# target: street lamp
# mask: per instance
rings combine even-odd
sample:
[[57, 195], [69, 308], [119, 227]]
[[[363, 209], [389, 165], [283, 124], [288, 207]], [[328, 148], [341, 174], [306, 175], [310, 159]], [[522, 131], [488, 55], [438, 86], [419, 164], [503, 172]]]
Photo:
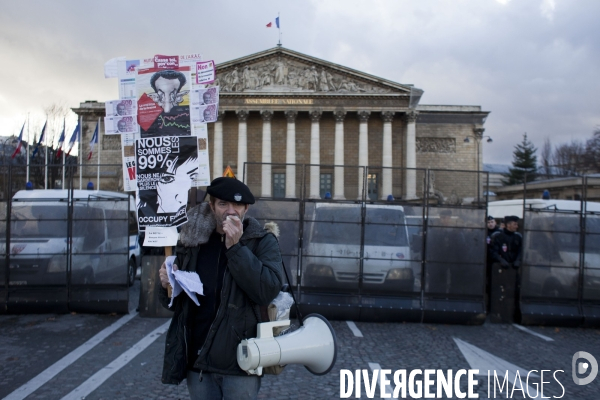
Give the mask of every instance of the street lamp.
[[466, 136], [464, 140], [465, 143], [470, 143], [471, 138], [475, 139], [477, 146], [476, 145], [477, 157], [477, 201], [479, 204], [480, 198], [480, 151], [481, 141], [486, 137], [488, 143], [494, 142], [490, 136], [485, 136], [483, 135], [485, 128], [473, 128], [474, 134], [473, 136]]

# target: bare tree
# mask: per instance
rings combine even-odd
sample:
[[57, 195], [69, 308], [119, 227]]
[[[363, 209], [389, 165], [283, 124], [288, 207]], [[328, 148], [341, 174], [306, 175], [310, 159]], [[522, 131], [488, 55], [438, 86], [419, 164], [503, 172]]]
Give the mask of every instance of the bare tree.
[[539, 171], [541, 175], [545, 175], [548, 179], [552, 173], [551, 169], [552, 161], [552, 146], [549, 138], [546, 138], [542, 147], [540, 156], [541, 160], [540, 159], [541, 166]]
[[558, 174], [571, 176], [584, 174], [588, 171], [587, 164], [587, 154], [586, 144], [577, 140], [573, 140], [569, 143], [561, 144], [555, 147], [552, 157], [552, 164]]

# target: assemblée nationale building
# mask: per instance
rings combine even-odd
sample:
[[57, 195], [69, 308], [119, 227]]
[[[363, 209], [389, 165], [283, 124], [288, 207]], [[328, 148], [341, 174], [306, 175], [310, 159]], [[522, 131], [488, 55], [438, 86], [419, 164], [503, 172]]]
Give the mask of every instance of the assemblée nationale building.
[[[271, 49], [219, 64], [217, 68], [217, 83], [220, 89], [219, 121], [208, 125], [211, 178], [221, 176], [229, 164], [239, 179], [245, 180], [259, 197], [321, 198], [328, 194], [334, 199], [354, 200], [360, 197], [364, 188], [370, 199], [386, 199], [389, 195], [408, 200], [420, 197], [424, 186], [422, 169], [476, 171], [482, 169], [478, 149], [488, 113], [479, 106], [442, 105], [419, 105], [423, 91], [409, 84], [400, 84], [281, 47]], [[86, 101], [73, 110], [83, 118], [83, 144], [89, 141], [99, 117], [104, 117], [104, 103]], [[120, 137], [102, 135], [100, 139], [102, 164], [121, 164]], [[122, 187], [122, 172], [105, 168], [101, 172], [101, 188], [114, 190]], [[446, 197], [450, 195], [450, 188], [460, 191], [460, 184], [453, 182], [446, 187], [448, 177], [438, 173], [439, 178], [429, 183], [430, 189]], [[96, 169], [90, 170], [86, 180], [96, 181]]]

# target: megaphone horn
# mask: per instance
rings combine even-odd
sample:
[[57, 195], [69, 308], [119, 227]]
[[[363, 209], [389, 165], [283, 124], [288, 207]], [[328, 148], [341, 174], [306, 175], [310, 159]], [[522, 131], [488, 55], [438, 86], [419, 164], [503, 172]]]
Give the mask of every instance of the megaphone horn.
[[322, 316], [318, 314], [310, 314], [304, 318], [302, 327], [290, 333], [273, 338], [273, 328], [290, 325], [290, 320], [276, 321], [258, 324], [257, 338], [243, 340], [238, 346], [237, 353], [237, 359], [239, 367], [250, 374], [262, 375], [262, 368], [276, 365], [301, 364], [305, 366], [308, 371], [316, 375], [325, 375], [334, 367], [337, 355], [337, 341], [335, 333], [330, 323]]

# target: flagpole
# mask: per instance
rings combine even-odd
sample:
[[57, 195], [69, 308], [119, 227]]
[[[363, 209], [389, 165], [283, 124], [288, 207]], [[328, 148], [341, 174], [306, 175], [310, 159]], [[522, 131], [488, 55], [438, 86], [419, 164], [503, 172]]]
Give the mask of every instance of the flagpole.
[[281, 38], [280, 21], [280, 14], [278, 11], [278, 17], [277, 24], [279, 36], [279, 40], [278, 45], [280, 47], [282, 46], [281, 42]]
[[[63, 142], [58, 144], [60, 144], [59, 149], [62, 153], [62, 172], [61, 189], [63, 189], [64, 191], [65, 185], [65, 152], [63, 151], [64, 143], [66, 139], [66, 118], [63, 118], [63, 131], [64, 135]], [[59, 138], [59, 143], [60, 141], [60, 136]]]
[[[45, 178], [44, 189], [47, 190], [48, 188], [48, 184], [47, 186], [48, 180], [48, 154], [47, 150], [48, 150], [46, 143], [42, 144], [45, 146]], [[45, 143], [46, 142], [46, 133], [44, 132], [43, 134], [45, 135], [43, 138]], [[46, 124], [47, 124], [48, 118], [47, 116]]]
[[27, 120], [28, 124], [27, 136], [27, 140], [26, 159], [26, 183], [29, 182], [30, 173], [29, 154], [30, 131], [30, 123], [29, 112]]
[[98, 119], [98, 131], [96, 141], [98, 142], [97, 145], [97, 159], [98, 157], [97, 164], [98, 162], [97, 169], [97, 190], [100, 190], [100, 153], [101, 149], [99, 137], [100, 135], [100, 125], [99, 127], [100, 121], [100, 116]]
[[82, 129], [83, 131], [82, 122], [82, 116], [80, 116], [79, 121], [79, 126], [80, 128], [78, 133], [79, 145], [79, 163], [80, 161], [79, 170], [79, 188], [81, 191], [82, 187], [82, 175], [83, 171], [82, 148]]
[[64, 191], [65, 187], [65, 177], [66, 163], [65, 165], [66, 157], [64, 150], [62, 153], [62, 188]]

